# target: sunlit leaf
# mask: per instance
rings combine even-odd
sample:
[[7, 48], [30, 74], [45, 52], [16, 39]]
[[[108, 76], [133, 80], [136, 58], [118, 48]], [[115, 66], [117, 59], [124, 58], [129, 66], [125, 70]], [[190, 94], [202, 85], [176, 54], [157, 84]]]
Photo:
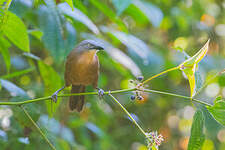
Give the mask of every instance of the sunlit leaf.
[[112, 0], [112, 2], [114, 5], [117, 11], [117, 15], [123, 14], [121, 13], [131, 4], [131, 0]]
[[3, 88], [7, 90], [11, 95], [12, 96], [17, 96], [26, 97], [27, 95], [25, 91], [13, 83], [7, 80], [5, 80], [1, 79], [0, 81]]
[[216, 121], [225, 126], [225, 100], [220, 97], [217, 97], [214, 102], [214, 105], [212, 106], [207, 106], [207, 108], [212, 115]]
[[70, 6], [72, 10], [74, 10], [73, 1], [74, 0], [65, 0], [69, 5]]
[[[60, 88], [62, 87], [62, 84], [60, 76], [58, 75], [52, 67], [45, 64], [41, 61], [38, 61], [38, 65], [41, 76], [44, 83], [44, 91], [45, 96], [47, 96], [51, 95]], [[47, 110], [50, 116], [52, 116], [54, 112], [55, 112], [58, 107], [60, 103], [60, 99], [59, 97], [57, 103], [53, 103], [51, 100], [47, 101], [45, 101], [47, 108]]]
[[208, 40], [206, 44], [193, 56], [189, 58], [185, 61], [179, 65], [180, 69], [184, 72], [187, 77], [189, 81], [190, 89], [190, 93], [191, 97], [193, 97], [197, 91], [197, 90], [201, 88], [202, 84], [202, 82], [200, 74], [196, 72], [198, 68], [198, 64], [203, 58], [206, 54], [208, 50], [209, 40]]
[[196, 65], [194, 65], [193, 68], [186, 68], [182, 70], [184, 72], [188, 79], [190, 88], [190, 95], [193, 96], [194, 96], [196, 92], [195, 91], [195, 83], [196, 85], [195, 78], [195, 73]]
[[40, 40], [41, 40], [42, 36], [43, 36], [43, 32], [42, 32], [39, 30], [28, 30], [28, 33]]
[[37, 56], [31, 53], [23, 53], [23, 55], [29, 58], [31, 58], [35, 60], [39, 60], [41, 59]]
[[4, 38], [5, 37], [0, 36], [0, 51], [4, 59], [6, 65], [7, 71], [9, 74], [10, 66], [11, 66], [10, 61], [10, 56], [8, 48], [12, 45], [8, 42], [9, 41]]
[[140, 9], [146, 16], [153, 25], [153, 26], [158, 27], [159, 27], [160, 24], [163, 18], [163, 14], [161, 10], [156, 6], [150, 3], [151, 2], [146, 2], [142, 0], [134, 0], [132, 1], [134, 5]]
[[29, 40], [27, 31], [26, 27], [19, 17], [9, 11], [7, 11], [7, 21], [3, 27], [3, 32], [6, 37], [14, 44], [19, 48], [24, 51], [29, 52], [30, 48], [29, 47]]
[[71, 18], [80, 22], [87, 26], [93, 33], [98, 34], [99, 34], [99, 31], [96, 25], [83, 13], [79, 10], [80, 9], [74, 8], [73, 12], [69, 7], [68, 4], [64, 3], [62, 3], [58, 5], [58, 7], [62, 13], [66, 15], [67, 16], [71, 17]]
[[127, 29], [125, 25], [117, 16], [107, 5], [103, 3], [98, 0], [90, 0], [91, 3], [96, 7], [104, 14], [108, 17], [109, 17], [109, 19], [116, 23], [120, 28], [122, 31], [127, 32]]
[[208, 40], [204, 46], [193, 56], [188, 59], [181, 64], [182, 66], [187, 67], [191, 67], [195, 64], [199, 63], [204, 57], [206, 54], [208, 50], [210, 40]]
[[7, 22], [7, 12], [10, 5], [12, 1], [10, 0], [4, 1], [6, 0], [0, 0], [0, 23], [1, 21], [0, 26], [0, 32], [2, 32], [4, 28], [3, 29], [4, 26]]
[[205, 139], [205, 136], [203, 132], [204, 126], [204, 118], [203, 114], [201, 110], [197, 110], [195, 113], [193, 120], [192, 126], [191, 129], [191, 133], [188, 145], [188, 150], [197, 150], [201, 149], [202, 146]]
[[125, 67], [129, 69], [132, 74], [137, 77], [138, 76], [142, 75], [141, 71], [134, 61], [124, 53], [120, 50], [117, 48], [116, 48], [106, 41], [98, 38], [92, 35], [86, 35], [86, 37], [93, 39], [96, 41], [100, 42], [98, 43], [103, 43], [105, 50], [112, 58], [121, 64]]

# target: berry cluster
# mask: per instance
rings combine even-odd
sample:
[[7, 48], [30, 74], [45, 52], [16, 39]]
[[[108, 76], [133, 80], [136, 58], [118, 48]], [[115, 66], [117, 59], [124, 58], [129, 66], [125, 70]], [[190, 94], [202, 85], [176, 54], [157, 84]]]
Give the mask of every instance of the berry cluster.
[[141, 91], [142, 93], [141, 89], [142, 91], [143, 87], [141, 83], [141, 81], [145, 78], [142, 76], [137, 77], [137, 80], [133, 81], [135, 80], [130, 80], [130, 82], [133, 86], [134, 87], [135, 87], [139, 90], [134, 91], [134, 95], [131, 95], [130, 98], [132, 100], [143, 100], [144, 99], [142, 95], [141, 97]]

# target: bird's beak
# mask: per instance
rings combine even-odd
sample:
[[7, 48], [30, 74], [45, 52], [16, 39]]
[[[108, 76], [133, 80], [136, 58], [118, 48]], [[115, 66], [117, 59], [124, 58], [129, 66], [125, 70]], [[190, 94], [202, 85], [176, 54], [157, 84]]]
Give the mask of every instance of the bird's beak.
[[104, 50], [104, 48], [100, 46], [95, 46], [94, 49], [100, 50]]

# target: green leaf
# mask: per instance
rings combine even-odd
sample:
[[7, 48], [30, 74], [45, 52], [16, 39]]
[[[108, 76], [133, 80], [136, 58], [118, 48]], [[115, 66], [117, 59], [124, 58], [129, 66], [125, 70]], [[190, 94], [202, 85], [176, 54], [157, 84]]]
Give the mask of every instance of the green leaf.
[[123, 14], [122, 13], [126, 8], [129, 8], [127, 7], [131, 4], [131, 0], [112, 0], [112, 2], [115, 7], [117, 11], [117, 15]]
[[161, 10], [161, 9], [154, 5], [149, 2], [146, 2], [142, 0], [143, 1], [139, 0], [133, 0], [132, 3], [138, 8], [139, 8], [152, 24], [155, 27], [159, 27], [160, 24], [163, 18], [163, 14]]
[[24, 51], [28, 52], [30, 51], [29, 46], [29, 40], [26, 27], [20, 18], [14, 14], [9, 11], [7, 11], [7, 21], [3, 27], [3, 34], [14, 44], [20, 49]]
[[127, 30], [126, 26], [117, 16], [107, 5], [103, 3], [98, 0], [90, 0], [91, 3], [96, 7], [104, 14], [108, 17], [109, 17], [109, 19], [116, 23], [120, 28], [122, 31], [127, 32]]
[[203, 132], [204, 124], [204, 118], [203, 114], [201, 110], [197, 110], [195, 113], [193, 120], [192, 126], [191, 129], [191, 133], [188, 145], [188, 150], [197, 150], [201, 149], [202, 146], [205, 139], [205, 136]]
[[65, 58], [71, 50], [75, 47], [76, 39], [76, 31], [72, 24], [70, 22], [66, 22], [63, 29], [64, 29], [65, 37], [64, 41], [65, 47], [66, 53], [65, 51], [64, 58]]
[[62, 34], [63, 28], [60, 19], [60, 15], [53, 0], [47, 0], [45, 1], [47, 5], [47, 6], [42, 5], [39, 7], [38, 14], [39, 12], [38, 20], [39, 18], [40, 27], [43, 33], [42, 39], [46, 48], [50, 51], [51, 55], [60, 62], [62, 58], [62, 57], [59, 56], [63, 56], [65, 51], [64, 47], [64, 43]]
[[207, 106], [207, 108], [212, 115], [215, 119], [216, 121], [225, 126], [225, 100], [220, 97], [217, 97], [214, 102], [214, 105], [212, 106]]
[[202, 88], [203, 84], [203, 82], [200, 71], [198, 70], [197, 70], [194, 75], [195, 75], [195, 84], [196, 82], [195, 86], [196, 84], [195, 88], [195, 92], [197, 92]]
[[[62, 87], [62, 82], [60, 77], [55, 71], [52, 67], [45, 64], [41, 61], [38, 61], [38, 65], [41, 76], [44, 83], [45, 91], [44, 93], [46, 97], [47, 96], [51, 95], [60, 88]], [[60, 99], [59, 97], [57, 103], [53, 103], [51, 100], [47, 101], [45, 101], [47, 108], [47, 110], [50, 116], [52, 116], [54, 112], [55, 112], [58, 107], [60, 103]]]
[[73, 10], [74, 10], [73, 1], [74, 0], [65, 0], [69, 5], [72, 9]]
[[12, 45], [7, 41], [9, 40], [7, 40], [2, 36], [0, 36], [0, 51], [4, 59], [6, 65], [7, 71], [9, 74], [11, 64], [10, 61], [10, 56], [8, 48]]
[[4, 0], [0, 0], [0, 34], [3, 30], [3, 27], [7, 21], [7, 13], [6, 13], [12, 1], [13, 0], [6, 0], [8, 1]]
[[42, 32], [39, 30], [28, 30], [28, 33], [40, 40], [41, 40], [42, 36], [43, 36], [43, 32]]
[[73, 19], [74, 20], [78, 21], [82, 23], [88, 27], [93, 33], [98, 34], [99, 34], [99, 31], [96, 25], [83, 13], [78, 9], [76, 8], [74, 8], [73, 12], [66, 3], [61, 3], [63, 4], [59, 4], [58, 7], [61, 12], [65, 15]]
[[149, 20], [143, 12], [132, 3], [132, 5], [131, 3], [125, 11], [126, 13], [127, 14], [133, 18], [136, 22], [137, 25], [142, 25], [140, 26], [145, 25], [147, 25], [149, 22]]
[[[53, 0], [47, 0], [45, 1], [47, 5], [48, 6], [41, 5], [39, 8], [39, 17], [40, 27], [44, 34], [42, 38], [45, 46], [50, 52], [53, 57], [57, 60], [56, 63], [61, 63], [64, 58], [69, 51], [75, 46], [76, 36], [76, 31], [74, 27], [64, 18]], [[64, 2], [64, 4], [68, 6], [68, 11], [72, 11], [68, 4]]]

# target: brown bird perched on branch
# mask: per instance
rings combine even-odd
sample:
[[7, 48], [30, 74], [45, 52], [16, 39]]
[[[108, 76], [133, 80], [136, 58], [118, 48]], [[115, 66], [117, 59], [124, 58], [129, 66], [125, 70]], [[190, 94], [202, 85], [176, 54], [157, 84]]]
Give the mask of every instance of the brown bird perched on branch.
[[[64, 79], [65, 79], [65, 86], [64, 86], [53, 94], [52, 97], [53, 101], [57, 102], [57, 94], [66, 87], [72, 85], [71, 93], [83, 93], [85, 92], [85, 88], [87, 85], [91, 85], [95, 88], [97, 88], [98, 79], [99, 73], [99, 62], [98, 57], [96, 54], [99, 50], [103, 50], [103, 48], [100, 43], [97, 42], [92, 40], [84, 40], [76, 46], [74, 50], [69, 53], [66, 60]], [[84, 104], [84, 95], [80, 95], [76, 96], [70, 96], [69, 101], [69, 108], [72, 110], [76, 109], [79, 113], [82, 109]], [[99, 94], [103, 94], [103, 90], [99, 89]]]

